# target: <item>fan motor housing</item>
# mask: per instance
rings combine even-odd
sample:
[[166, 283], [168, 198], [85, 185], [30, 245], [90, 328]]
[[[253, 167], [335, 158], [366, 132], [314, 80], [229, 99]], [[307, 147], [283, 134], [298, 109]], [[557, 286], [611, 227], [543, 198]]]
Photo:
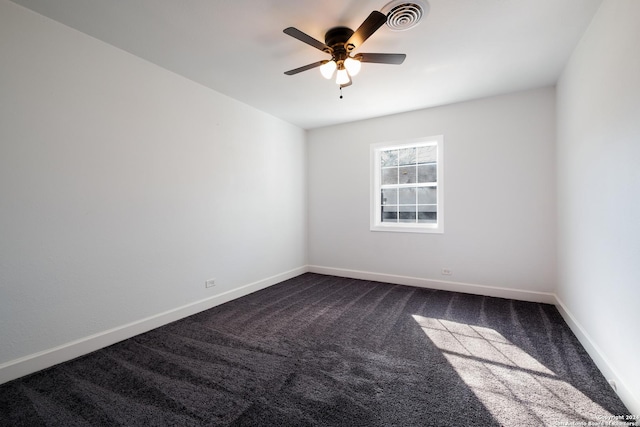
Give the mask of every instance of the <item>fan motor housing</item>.
[[331, 48], [331, 51], [332, 59], [339, 63], [338, 67], [349, 55], [349, 53], [355, 46], [346, 44], [349, 39], [354, 32], [354, 31], [347, 27], [334, 27], [325, 33], [325, 44]]
[[326, 32], [325, 37], [325, 44], [333, 48], [336, 45], [344, 45], [349, 39], [353, 35], [354, 31], [349, 28], [345, 27], [334, 27]]

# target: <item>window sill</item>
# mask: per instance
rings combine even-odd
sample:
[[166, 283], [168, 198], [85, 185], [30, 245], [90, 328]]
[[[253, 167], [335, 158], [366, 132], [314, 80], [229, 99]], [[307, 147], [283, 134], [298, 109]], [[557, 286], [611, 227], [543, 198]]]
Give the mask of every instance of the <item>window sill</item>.
[[444, 233], [442, 225], [431, 224], [427, 225], [423, 225], [417, 226], [413, 224], [399, 224], [395, 223], [397, 224], [389, 225], [376, 224], [370, 226], [370, 231], [381, 232], [392, 232], [415, 233], [438, 234]]

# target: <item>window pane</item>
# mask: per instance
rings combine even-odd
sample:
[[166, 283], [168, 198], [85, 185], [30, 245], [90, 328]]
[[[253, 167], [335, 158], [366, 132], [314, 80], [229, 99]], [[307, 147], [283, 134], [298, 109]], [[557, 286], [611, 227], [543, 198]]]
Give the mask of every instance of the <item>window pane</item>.
[[382, 209], [381, 221], [384, 222], [397, 222], [398, 211], [397, 213], [397, 211], [398, 207], [394, 205], [389, 205], [387, 206], [383, 206]]
[[428, 206], [418, 206], [418, 223], [437, 223], [437, 207], [433, 205]]
[[418, 199], [418, 204], [437, 204], [437, 187], [420, 187], [417, 189]]
[[397, 166], [398, 162], [398, 150], [389, 150], [387, 151], [382, 151], [381, 154], [381, 165], [382, 167], [389, 166]]
[[400, 206], [398, 215], [399, 217], [399, 222], [406, 223], [416, 223], [416, 205], [411, 206]]
[[382, 205], [394, 205], [398, 204], [398, 190], [394, 188], [392, 189], [382, 189], [381, 200]]
[[407, 165], [414, 165], [416, 162], [416, 148], [412, 147], [413, 148], [400, 149], [399, 152], [399, 164], [400, 166]]
[[416, 168], [418, 168], [418, 183], [437, 182], [437, 164], [428, 164], [426, 165], [420, 165]]
[[414, 205], [416, 204], [416, 188], [402, 188], [398, 190], [399, 192], [399, 204], [403, 204]]
[[433, 162], [437, 162], [437, 147], [435, 145], [431, 146], [417, 147], [417, 163], [419, 164]]
[[399, 183], [401, 184], [416, 183], [416, 166], [404, 166], [399, 168]]
[[384, 185], [393, 185], [398, 184], [398, 168], [384, 168], [386, 169], [382, 169], [381, 184]]

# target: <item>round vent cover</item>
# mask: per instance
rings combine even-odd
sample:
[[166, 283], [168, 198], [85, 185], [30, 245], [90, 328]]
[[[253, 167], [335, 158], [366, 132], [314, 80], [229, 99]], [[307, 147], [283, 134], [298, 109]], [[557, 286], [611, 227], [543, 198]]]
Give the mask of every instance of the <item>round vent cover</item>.
[[417, 25], [420, 21], [429, 11], [429, 6], [426, 1], [418, 0], [413, 0], [409, 1], [403, 0], [393, 0], [382, 8], [381, 12], [387, 15], [387, 20], [386, 24], [391, 30], [398, 31], [402, 31], [410, 29]]

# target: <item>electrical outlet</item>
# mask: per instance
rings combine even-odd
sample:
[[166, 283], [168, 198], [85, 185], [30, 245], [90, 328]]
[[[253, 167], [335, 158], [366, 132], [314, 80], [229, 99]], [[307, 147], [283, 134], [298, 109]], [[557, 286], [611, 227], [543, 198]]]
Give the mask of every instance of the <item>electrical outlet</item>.
[[450, 269], [444, 268], [441, 270], [441, 274], [443, 275], [447, 275], [448, 276], [452, 275], [452, 271]]
[[208, 288], [213, 287], [215, 284], [215, 279], [210, 279], [205, 281], [205, 287]]

